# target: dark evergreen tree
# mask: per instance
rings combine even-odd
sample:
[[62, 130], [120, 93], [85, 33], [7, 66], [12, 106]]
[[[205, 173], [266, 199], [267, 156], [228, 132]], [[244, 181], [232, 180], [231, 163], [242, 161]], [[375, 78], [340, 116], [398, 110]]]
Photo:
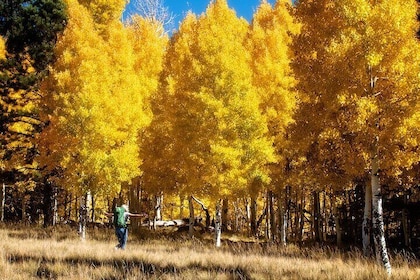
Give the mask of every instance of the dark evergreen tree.
[[[0, 61], [0, 140], [3, 150], [0, 154], [0, 160], [8, 160], [14, 155], [22, 155], [23, 163], [28, 163], [32, 160], [32, 156], [36, 152], [30, 144], [33, 134], [13, 131], [9, 128], [18, 121], [34, 128], [28, 130], [35, 133], [41, 126], [34, 108], [29, 109], [24, 106], [38, 98], [37, 89], [39, 82], [47, 73], [47, 67], [53, 60], [54, 47], [59, 33], [64, 29], [66, 22], [66, 16], [65, 5], [63, 1], [49, 0], [34, 0], [30, 1], [16, 0], [6, 0], [0, 2], [0, 34], [6, 41], [7, 56], [5, 60]], [[9, 145], [12, 141], [22, 143], [17, 145]]]
[[[31, 164], [36, 153], [36, 149], [32, 140], [35, 134], [41, 130], [43, 125], [38, 117], [37, 102], [39, 98], [38, 88], [41, 80], [48, 74], [48, 65], [54, 61], [54, 47], [59, 33], [63, 31], [66, 25], [66, 8], [63, 0], [2, 0], [0, 4], [0, 34], [6, 42], [6, 58], [0, 61], [0, 143], [2, 148], [0, 152], [0, 181], [4, 181], [4, 175], [6, 171], [17, 173], [23, 172], [31, 178], [32, 168], [21, 168]], [[3, 166], [7, 160], [10, 164], [7, 171]], [[13, 176], [17, 179], [22, 176]]]

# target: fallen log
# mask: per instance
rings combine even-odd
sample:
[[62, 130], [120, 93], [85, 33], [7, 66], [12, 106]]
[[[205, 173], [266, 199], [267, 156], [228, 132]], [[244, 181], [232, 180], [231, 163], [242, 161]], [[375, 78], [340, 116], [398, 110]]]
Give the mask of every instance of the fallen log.
[[[182, 230], [187, 229], [188, 231], [189, 223], [189, 218], [182, 218], [184, 219], [166, 220], [155, 221], [151, 220], [147, 220], [142, 223], [142, 226], [147, 227], [153, 227], [153, 225], [157, 227], [178, 227], [178, 230]], [[202, 231], [211, 231], [213, 227], [207, 227], [201, 223], [202, 219], [201, 217], [196, 217], [194, 223], [194, 227], [198, 227], [202, 229]]]

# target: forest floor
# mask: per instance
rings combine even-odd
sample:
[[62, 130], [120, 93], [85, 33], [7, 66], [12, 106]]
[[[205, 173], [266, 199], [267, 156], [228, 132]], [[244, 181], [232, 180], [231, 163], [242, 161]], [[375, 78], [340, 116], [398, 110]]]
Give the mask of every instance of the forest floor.
[[65, 227], [49, 229], [19, 226], [1, 225], [0, 230], [0, 279], [135, 279], [297, 279], [419, 279], [420, 271], [420, 261], [407, 254], [391, 254], [391, 262], [393, 266], [393, 275], [388, 278], [383, 269], [372, 259], [363, 257], [359, 250], [341, 251], [331, 247], [308, 247], [302, 248], [292, 245], [286, 247], [259, 242], [245, 242], [231, 236], [229, 240], [222, 240], [222, 248], [214, 248], [211, 236], [190, 238], [185, 234], [170, 236], [159, 235], [138, 237], [130, 233], [127, 249], [123, 251], [114, 249], [116, 242], [112, 229], [101, 229], [89, 230], [86, 241], [81, 241], [73, 228]]

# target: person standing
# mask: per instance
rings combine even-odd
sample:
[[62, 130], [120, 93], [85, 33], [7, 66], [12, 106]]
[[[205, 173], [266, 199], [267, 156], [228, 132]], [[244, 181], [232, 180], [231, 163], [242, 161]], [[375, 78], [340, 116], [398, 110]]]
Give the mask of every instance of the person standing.
[[129, 210], [128, 205], [124, 204], [119, 207], [115, 208], [113, 213], [105, 213], [105, 215], [109, 217], [113, 216], [113, 223], [115, 228], [115, 232], [118, 242], [118, 243], [115, 248], [115, 249], [119, 249], [124, 250], [126, 246], [128, 238], [128, 231], [127, 222], [129, 217], [147, 217], [148, 215], [144, 213], [140, 214], [130, 213]]

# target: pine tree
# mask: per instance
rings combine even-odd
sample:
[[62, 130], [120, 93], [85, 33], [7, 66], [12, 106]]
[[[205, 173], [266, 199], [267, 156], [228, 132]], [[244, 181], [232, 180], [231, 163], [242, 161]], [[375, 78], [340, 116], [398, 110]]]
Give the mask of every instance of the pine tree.
[[14, 172], [16, 181], [19, 174], [27, 174], [30, 181], [33, 176], [33, 170], [37, 167], [33, 160], [36, 153], [36, 148], [33, 143], [33, 136], [40, 131], [42, 124], [39, 119], [37, 108], [37, 103], [39, 99], [39, 84], [48, 72], [48, 67], [54, 60], [53, 50], [58, 36], [63, 30], [66, 24], [66, 17], [65, 6], [62, 1], [42, 0], [30, 1], [1, 1], [0, 6], [0, 35], [6, 41], [0, 43], [0, 86], [0, 141], [2, 148], [0, 152], [0, 162], [5, 163], [1, 167], [1, 173], [5, 169]]

